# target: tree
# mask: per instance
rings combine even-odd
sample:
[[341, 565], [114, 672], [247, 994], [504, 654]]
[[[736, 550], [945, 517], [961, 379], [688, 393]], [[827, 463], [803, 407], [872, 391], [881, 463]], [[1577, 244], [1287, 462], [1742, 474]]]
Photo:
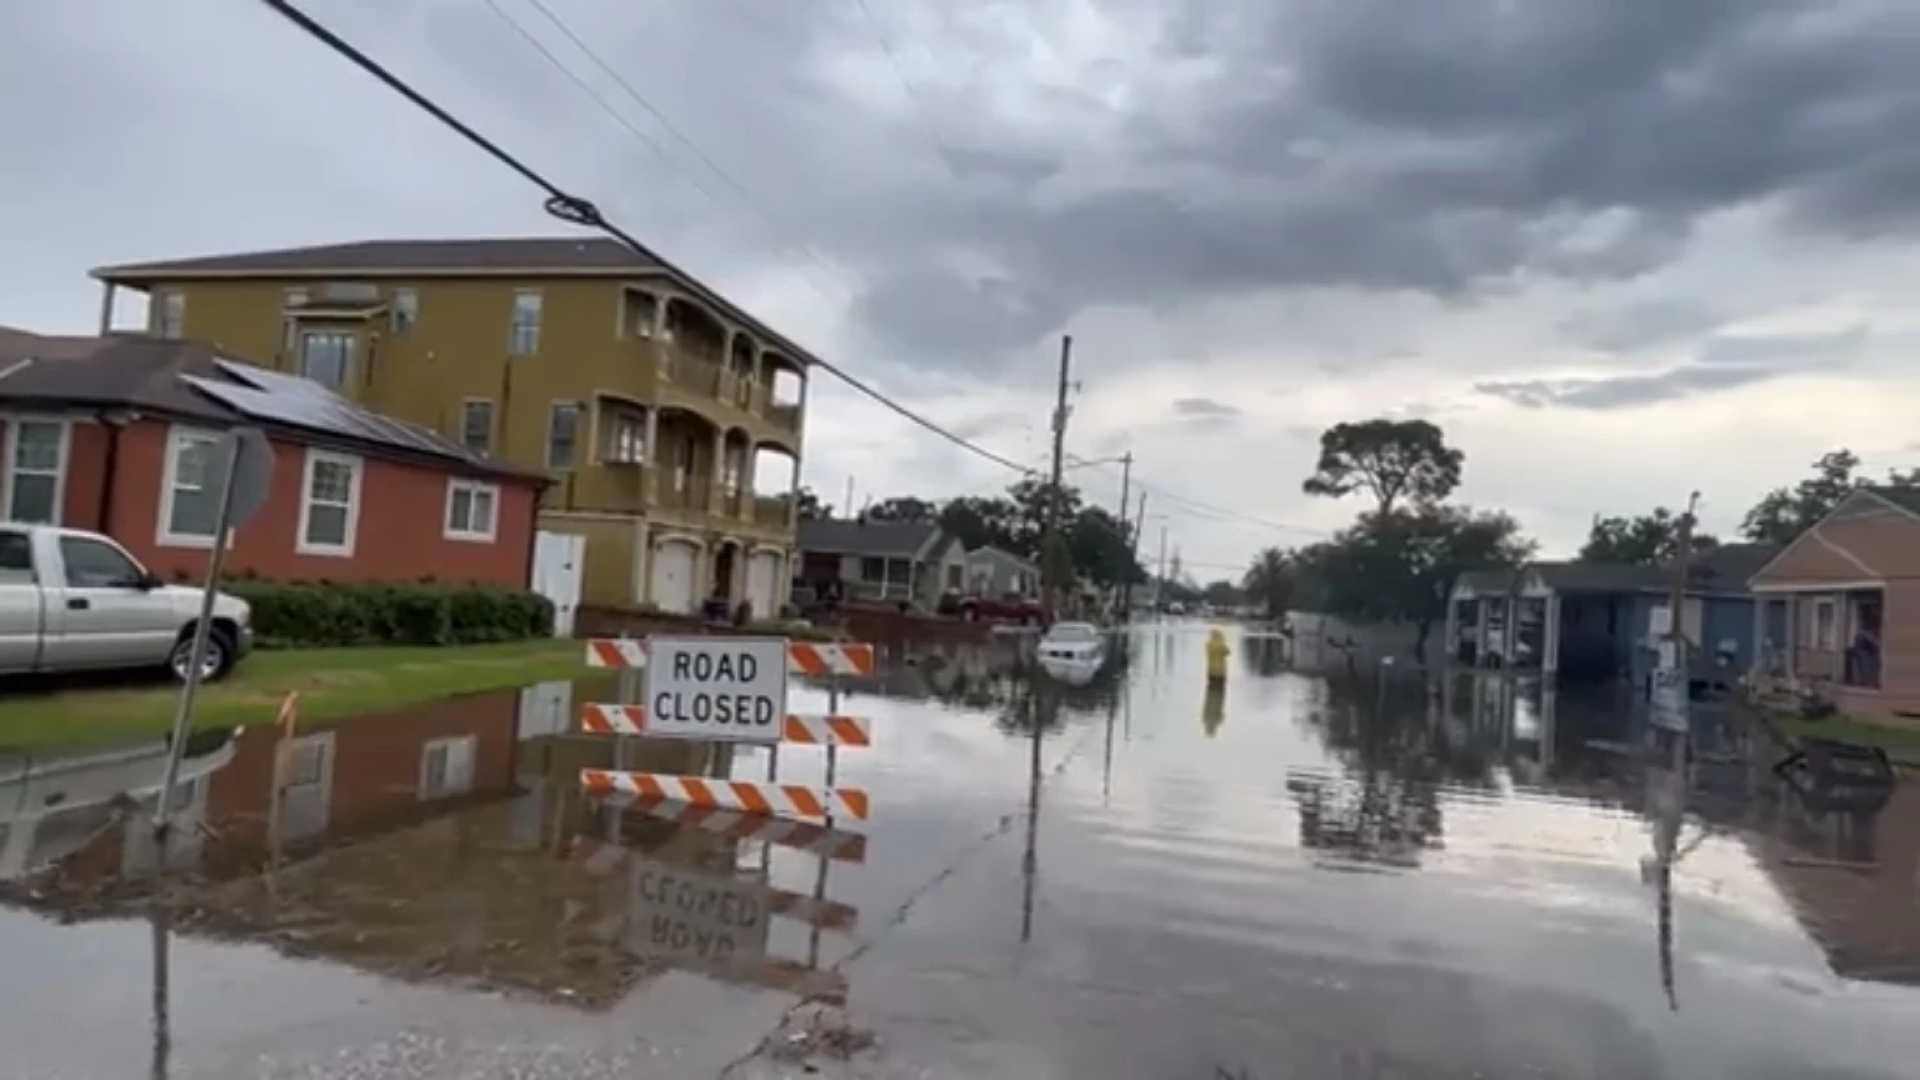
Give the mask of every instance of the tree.
[[1269, 547], [1259, 553], [1243, 578], [1242, 585], [1249, 601], [1263, 606], [1267, 619], [1277, 619], [1285, 616], [1294, 597], [1298, 567], [1295, 556], [1276, 547]]
[[1307, 493], [1338, 498], [1364, 488], [1375, 497], [1380, 516], [1390, 515], [1403, 495], [1419, 503], [1438, 502], [1459, 485], [1465, 454], [1446, 445], [1440, 427], [1423, 420], [1394, 421], [1383, 418], [1356, 423], [1339, 423], [1321, 435], [1321, 453], [1315, 473], [1302, 484]]
[[989, 497], [964, 496], [949, 500], [942, 506], [938, 520], [942, 531], [959, 539], [963, 546], [970, 550], [989, 545], [1012, 551], [1014, 523], [1019, 512], [1009, 500]]
[[865, 515], [869, 520], [880, 522], [899, 522], [912, 523], [937, 521], [939, 509], [934, 503], [911, 496], [897, 496], [885, 499], [868, 508]]
[[[1861, 483], [1853, 474], [1861, 460], [1848, 449], [1842, 448], [1824, 455], [1812, 465], [1815, 475], [1799, 482], [1792, 490], [1783, 487], [1774, 489], [1749, 510], [1742, 523], [1742, 533], [1750, 540], [1766, 543], [1786, 544], [1824, 517]], [[1895, 472], [1890, 479], [1902, 479]]]
[[[1656, 507], [1652, 513], [1635, 517], [1595, 517], [1589, 537], [1579, 554], [1579, 561], [1654, 565], [1672, 560], [1677, 553], [1678, 533], [1683, 515], [1676, 515], [1664, 507]], [[1717, 538], [1707, 534], [1694, 534], [1689, 545], [1696, 554], [1718, 546]]]
[[797, 494], [797, 509], [799, 520], [817, 520], [831, 518], [833, 507], [829, 504], [823, 504], [816, 493], [809, 487], [800, 487]]
[[1202, 600], [1216, 608], [1227, 609], [1239, 606], [1243, 600], [1243, 593], [1231, 580], [1221, 579], [1208, 583], [1202, 591]]
[[1350, 618], [1414, 622], [1419, 632], [1414, 651], [1423, 659], [1433, 623], [1443, 618], [1455, 581], [1465, 570], [1493, 566], [1516, 566], [1531, 556], [1536, 546], [1521, 536], [1515, 519], [1501, 512], [1477, 512], [1463, 507], [1427, 505], [1410, 512], [1366, 515], [1355, 525], [1302, 553], [1302, 572], [1311, 576], [1327, 611]]
[[1079, 511], [1067, 528], [1066, 537], [1073, 572], [1104, 589], [1135, 583], [1144, 579], [1145, 574], [1134, 558], [1126, 529], [1109, 511], [1100, 507], [1087, 507]]
[[1065, 530], [1081, 510], [1081, 497], [1077, 489], [1064, 483], [1056, 493], [1050, 482], [1029, 476], [1010, 487], [1007, 492], [1016, 511], [1009, 540], [1014, 552], [1025, 557], [1033, 557], [1037, 551], [1048, 520], [1049, 506], [1057, 506], [1059, 527]]

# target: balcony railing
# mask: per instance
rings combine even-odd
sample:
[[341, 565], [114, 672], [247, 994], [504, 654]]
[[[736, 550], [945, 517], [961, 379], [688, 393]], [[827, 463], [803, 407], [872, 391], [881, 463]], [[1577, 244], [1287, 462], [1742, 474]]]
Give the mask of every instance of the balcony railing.
[[719, 398], [722, 370], [720, 366], [678, 347], [670, 347], [662, 351], [662, 373], [675, 385], [692, 393]]
[[774, 425], [798, 434], [800, 421], [800, 405], [796, 404], [769, 404], [766, 408], [766, 415]]
[[709, 485], [703, 482], [691, 482], [676, 491], [671, 483], [671, 477], [664, 478], [656, 499], [656, 505], [666, 508], [709, 512]]
[[776, 528], [786, 528], [791, 526], [791, 499], [787, 496], [762, 496], [754, 498], [754, 519], [758, 525]]

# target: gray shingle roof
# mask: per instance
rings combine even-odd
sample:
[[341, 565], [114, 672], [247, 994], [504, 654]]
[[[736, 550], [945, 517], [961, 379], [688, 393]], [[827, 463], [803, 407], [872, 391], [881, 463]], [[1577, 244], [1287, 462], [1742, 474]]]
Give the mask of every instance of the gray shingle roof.
[[798, 522], [797, 543], [801, 551], [902, 558], [914, 557], [939, 530], [937, 525], [930, 523], [868, 522], [844, 519], [817, 519]]
[[1912, 513], [1920, 514], [1920, 489], [1908, 487], [1871, 486], [1867, 489], [1877, 496], [1890, 502]]
[[251, 421], [316, 440], [402, 456], [435, 459], [462, 472], [515, 477], [539, 476], [476, 455], [429, 428], [372, 412], [309, 380], [233, 361], [201, 342], [122, 334], [101, 337], [43, 336], [0, 327], [0, 402], [50, 407], [127, 408], [224, 427]]
[[104, 280], [131, 281], [159, 277], [188, 277], [200, 274], [286, 272], [300, 275], [410, 273], [432, 270], [456, 274], [527, 270], [609, 272], [659, 269], [661, 263], [616, 241], [602, 238], [541, 237], [537, 238], [479, 238], [416, 240], [377, 240], [115, 265], [95, 269], [94, 276]]

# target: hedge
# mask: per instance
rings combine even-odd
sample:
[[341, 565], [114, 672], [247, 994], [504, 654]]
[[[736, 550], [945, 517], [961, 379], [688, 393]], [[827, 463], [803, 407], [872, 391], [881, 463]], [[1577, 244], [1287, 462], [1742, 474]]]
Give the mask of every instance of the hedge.
[[278, 583], [242, 580], [224, 583], [222, 589], [250, 603], [256, 638], [267, 645], [336, 646], [379, 644], [435, 645], [509, 641], [550, 635], [554, 618], [551, 602], [535, 593], [486, 587], [437, 584], [335, 583]]

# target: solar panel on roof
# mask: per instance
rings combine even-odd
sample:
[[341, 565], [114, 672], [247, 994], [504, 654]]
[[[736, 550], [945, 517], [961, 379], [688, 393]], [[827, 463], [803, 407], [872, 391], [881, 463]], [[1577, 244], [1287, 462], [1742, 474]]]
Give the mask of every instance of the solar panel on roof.
[[473, 460], [463, 447], [431, 430], [370, 412], [311, 380], [224, 361], [215, 361], [219, 369], [239, 382], [185, 375], [181, 377], [197, 389], [254, 418], [378, 444], [460, 460]]

